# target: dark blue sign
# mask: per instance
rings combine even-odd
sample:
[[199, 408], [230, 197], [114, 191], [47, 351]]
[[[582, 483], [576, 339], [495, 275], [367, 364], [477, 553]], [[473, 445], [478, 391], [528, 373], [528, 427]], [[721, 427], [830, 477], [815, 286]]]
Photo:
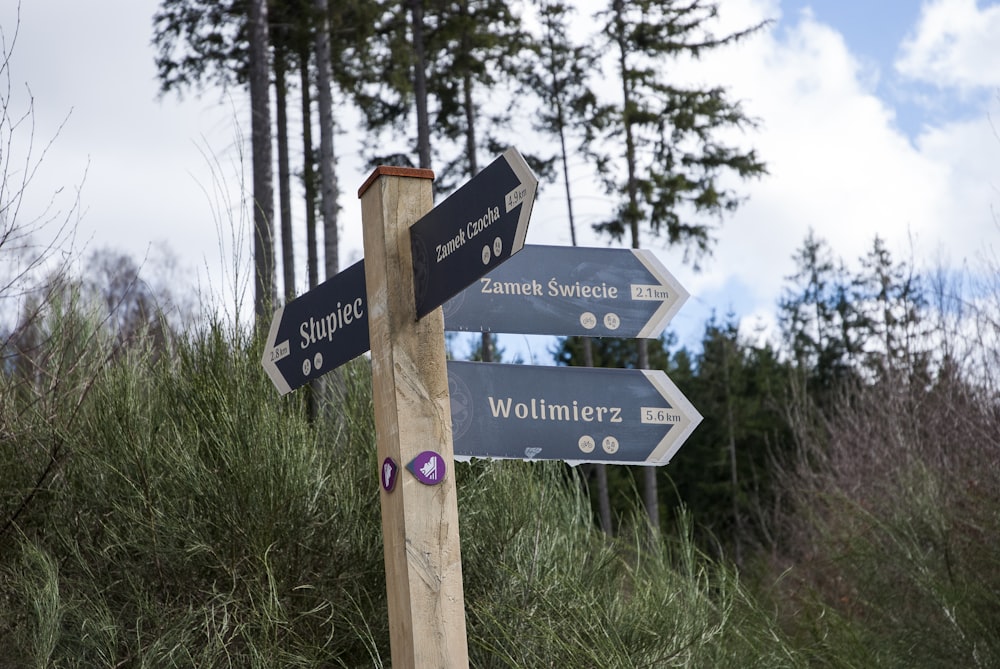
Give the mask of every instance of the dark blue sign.
[[450, 361], [448, 368], [455, 459], [488, 458], [561, 460], [572, 463], [598, 462], [622, 464], [665, 465], [703, 418], [662, 371], [650, 370], [512, 365]]
[[516, 149], [508, 149], [505, 153], [411, 226], [410, 232], [414, 274], [414, 288], [417, 318], [421, 318], [520, 250], [523, 246], [538, 181]]
[[657, 338], [689, 295], [651, 252], [642, 250], [529, 245], [509, 261], [489, 272], [443, 305], [445, 324], [447, 330], [567, 336], [613, 336], [629, 338]]
[[368, 314], [364, 263], [360, 261], [280, 308], [274, 314], [265, 345], [262, 361], [265, 370], [278, 390], [283, 395], [326, 373], [369, 350]]

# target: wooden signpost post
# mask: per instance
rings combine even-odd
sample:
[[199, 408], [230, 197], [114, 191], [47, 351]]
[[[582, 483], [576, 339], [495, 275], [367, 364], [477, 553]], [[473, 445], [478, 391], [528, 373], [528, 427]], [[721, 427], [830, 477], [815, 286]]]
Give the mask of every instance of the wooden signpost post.
[[[468, 658], [456, 491], [453, 467], [451, 427], [442, 316], [439, 310], [418, 321], [415, 308], [409, 227], [432, 207], [432, 173], [427, 170], [379, 168], [360, 189], [365, 247], [378, 460], [382, 465], [381, 507], [393, 667], [468, 667]], [[408, 464], [430, 448], [441, 460], [434, 484], [395, 474], [399, 466]]]

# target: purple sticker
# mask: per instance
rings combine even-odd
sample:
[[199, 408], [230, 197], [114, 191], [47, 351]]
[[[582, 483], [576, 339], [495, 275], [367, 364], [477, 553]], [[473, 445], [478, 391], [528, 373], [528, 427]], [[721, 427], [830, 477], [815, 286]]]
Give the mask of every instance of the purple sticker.
[[416, 477], [418, 481], [426, 485], [437, 485], [444, 479], [445, 473], [445, 464], [442, 456], [433, 451], [424, 451], [419, 454], [407, 465], [407, 469]]
[[386, 492], [390, 492], [394, 487], [398, 472], [398, 466], [392, 459], [387, 457], [384, 460], [381, 467], [380, 477], [382, 486]]

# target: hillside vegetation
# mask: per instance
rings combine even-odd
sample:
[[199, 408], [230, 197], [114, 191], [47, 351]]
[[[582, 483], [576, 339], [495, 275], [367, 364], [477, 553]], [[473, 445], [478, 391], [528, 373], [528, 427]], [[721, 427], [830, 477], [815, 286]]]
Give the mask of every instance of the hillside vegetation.
[[[199, 667], [384, 666], [388, 661], [388, 633], [368, 366], [360, 359], [335, 376], [339, 397], [323, 417], [310, 421], [304, 397], [279, 398], [262, 372], [258, 345], [218, 325], [158, 350], [150, 337], [117, 349], [97, 324], [73, 312], [53, 314], [51, 335], [32, 357], [30, 371], [4, 373], [0, 619], [4, 666], [195, 666]], [[479, 463], [458, 467], [466, 596], [474, 667], [574, 666], [782, 666], [793, 658], [772, 615], [760, 609], [731, 570], [703, 558], [683, 534], [647, 546], [644, 531], [609, 539], [595, 531], [574, 472], [556, 464]]]
[[[0, 393], [0, 633], [3, 666], [388, 667], [388, 634], [369, 369], [363, 358], [329, 376], [335, 394], [314, 412], [306, 392], [279, 399], [260, 367], [260, 344], [236, 328], [215, 323], [181, 337], [143, 328], [124, 341], [74, 299], [51, 302], [45, 317], [7, 341]], [[470, 654], [475, 667], [868, 667], [997, 666], [1000, 662], [1000, 556], [994, 548], [1000, 535], [1000, 422], [995, 393], [979, 366], [951, 364], [921, 378], [889, 373], [843, 383], [817, 403], [804, 376], [789, 374], [781, 396], [795, 455], [774, 463], [768, 492], [746, 507], [763, 509], [735, 562], [732, 538], [705, 531], [714, 509], [672, 505], [671, 523], [650, 541], [643, 511], [619, 507], [615, 537], [596, 528], [582, 471], [555, 463], [475, 462], [457, 467]]]

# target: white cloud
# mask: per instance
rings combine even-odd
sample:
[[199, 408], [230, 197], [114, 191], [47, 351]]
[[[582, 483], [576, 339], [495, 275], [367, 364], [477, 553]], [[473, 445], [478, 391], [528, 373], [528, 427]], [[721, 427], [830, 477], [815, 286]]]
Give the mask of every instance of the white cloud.
[[[748, 325], [776, 307], [785, 278], [794, 271], [792, 256], [810, 229], [829, 242], [836, 255], [852, 265], [870, 249], [875, 234], [883, 238], [896, 259], [928, 264], [947, 258], [959, 262], [998, 240], [991, 204], [1000, 202], [1000, 144], [984, 112], [977, 110], [970, 119], [926, 128], [912, 140], [896, 125], [894, 108], [876, 92], [876, 74], [851, 52], [842, 34], [817, 20], [807, 11], [754, 37], [743, 44], [707, 58], [690, 78], [726, 84], [735, 98], [742, 100], [748, 113], [762, 120], [762, 126], [739, 140], [756, 148], [771, 173], [762, 180], [737, 186], [750, 196], [748, 201], [721, 229], [715, 256], [701, 274], [670, 266], [705, 311], [713, 309], [722, 314], [732, 306]], [[774, 16], [772, 3], [755, 0], [730, 0], [721, 11], [734, 10], [744, 21]]]
[[1000, 86], [1000, 49], [996, 38], [1000, 33], [1000, 5], [979, 6], [979, 0], [933, 0], [922, 6], [920, 18], [914, 31], [904, 40], [895, 66], [900, 73], [910, 78], [939, 86], [966, 89]]
[[[870, 88], [871, 75], [851, 53], [841, 34], [805, 13], [784, 30], [774, 29], [705, 63], [713, 77], [726, 82], [735, 97], [743, 100], [748, 112], [763, 120], [760, 130], [748, 134], [745, 141], [756, 148], [768, 165], [770, 176], [745, 186], [751, 199], [722, 230], [714, 273], [724, 268], [747, 277], [757, 276], [761, 294], [776, 295], [784, 275], [791, 272], [790, 257], [810, 228], [829, 240], [839, 254], [851, 259], [862, 254], [876, 233], [887, 239], [905, 239], [908, 228], [933, 226], [929, 216], [935, 202], [945, 196], [942, 184], [947, 168], [922, 155], [895, 126], [893, 110]], [[706, 287], [715, 282], [707, 276]]]

